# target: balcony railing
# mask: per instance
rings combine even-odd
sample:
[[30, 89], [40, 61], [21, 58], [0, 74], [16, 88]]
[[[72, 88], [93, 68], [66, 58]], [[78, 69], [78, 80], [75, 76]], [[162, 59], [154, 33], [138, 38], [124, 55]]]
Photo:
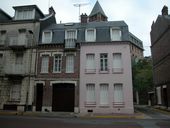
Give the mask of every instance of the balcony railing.
[[65, 48], [66, 48], [70, 49], [75, 48], [76, 44], [76, 39], [70, 38], [72, 39], [65, 39]]
[[5, 67], [4, 72], [5, 74], [10, 75], [23, 75], [28, 74], [28, 71], [26, 67], [24, 66], [26, 65], [20, 64], [7, 64]]
[[7, 42], [9, 47], [14, 48], [25, 48], [29, 46], [30, 46], [31, 42], [31, 38], [30, 40], [27, 36], [20, 36], [17, 35], [13, 36], [8, 36], [8, 41]]

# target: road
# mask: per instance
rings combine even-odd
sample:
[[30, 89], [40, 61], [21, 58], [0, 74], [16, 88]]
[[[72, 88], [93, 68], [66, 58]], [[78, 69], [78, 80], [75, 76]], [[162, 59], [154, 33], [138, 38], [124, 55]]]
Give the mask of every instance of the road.
[[0, 128], [170, 128], [170, 115], [166, 113], [164, 113], [154, 110], [150, 108], [142, 107], [144, 108], [137, 108], [137, 111], [139, 111], [145, 114], [146, 116], [146, 118], [142, 119], [121, 119], [109, 118], [110, 119], [103, 118], [105, 119], [99, 118], [53, 118], [38, 117], [24, 116], [0, 116]]

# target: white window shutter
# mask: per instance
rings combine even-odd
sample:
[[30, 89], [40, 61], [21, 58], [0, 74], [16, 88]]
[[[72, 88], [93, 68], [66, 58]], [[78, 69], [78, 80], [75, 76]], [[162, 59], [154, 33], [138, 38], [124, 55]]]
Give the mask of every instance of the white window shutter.
[[95, 85], [93, 84], [87, 84], [86, 87], [86, 102], [87, 104], [91, 104], [95, 102]]
[[114, 103], [117, 104], [125, 102], [124, 101], [123, 95], [124, 97], [123, 92], [123, 85], [121, 84], [115, 84], [114, 87]]
[[108, 87], [110, 87], [106, 84], [101, 84], [100, 87], [100, 105], [108, 105], [109, 104], [108, 97], [109, 99], [108, 94]]
[[73, 73], [74, 71], [74, 55], [67, 55], [66, 58], [66, 73]]

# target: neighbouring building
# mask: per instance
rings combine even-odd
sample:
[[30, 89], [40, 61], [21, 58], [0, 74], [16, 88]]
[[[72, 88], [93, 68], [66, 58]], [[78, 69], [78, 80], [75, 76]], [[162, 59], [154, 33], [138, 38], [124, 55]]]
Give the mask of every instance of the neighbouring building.
[[53, 8], [50, 8], [50, 12], [48, 15], [44, 15], [39, 8], [35, 5], [30, 5], [26, 6], [16, 6], [12, 8], [16, 11], [14, 17], [11, 17], [0, 8], [0, 109], [9, 110], [16, 110], [21, 111], [28, 110], [32, 110], [34, 86], [34, 81], [36, 73], [36, 46], [39, 38], [39, 34], [42, 29], [52, 23], [55, 23], [54, 11]]
[[155, 88], [156, 101], [156, 105], [163, 108], [170, 109], [170, 71], [169, 73], [170, 65], [170, 16], [168, 13], [168, 7], [166, 6], [164, 6], [162, 10], [162, 15], [158, 15], [158, 16], [155, 22], [154, 21], [151, 27], [151, 48], [153, 64], [153, 80]]

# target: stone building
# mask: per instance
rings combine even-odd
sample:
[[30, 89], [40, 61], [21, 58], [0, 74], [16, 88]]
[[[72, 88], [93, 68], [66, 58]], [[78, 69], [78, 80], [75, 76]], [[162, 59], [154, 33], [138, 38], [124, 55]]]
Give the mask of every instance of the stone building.
[[169, 109], [170, 107], [170, 71], [169, 73], [170, 65], [170, 16], [168, 13], [168, 7], [166, 6], [164, 6], [162, 10], [162, 15], [158, 15], [157, 19], [153, 23], [151, 27], [151, 33], [150, 31], [151, 39], [151, 50], [153, 62], [153, 80], [155, 88], [156, 101], [156, 105], [163, 108]]
[[55, 23], [55, 18], [54, 16], [55, 14], [50, 7], [50, 13], [48, 15], [44, 15], [39, 8], [35, 5], [29, 5], [27, 6], [16, 6], [12, 8], [16, 11], [14, 17], [11, 17], [1, 9], [0, 12], [0, 63], [0, 68], [1, 66], [0, 73], [0, 109], [9, 110], [19, 110], [17, 111], [32, 110], [33, 96], [34, 81], [36, 73], [36, 46], [39, 38], [39, 34], [42, 28], [46, 27], [50, 23]]

